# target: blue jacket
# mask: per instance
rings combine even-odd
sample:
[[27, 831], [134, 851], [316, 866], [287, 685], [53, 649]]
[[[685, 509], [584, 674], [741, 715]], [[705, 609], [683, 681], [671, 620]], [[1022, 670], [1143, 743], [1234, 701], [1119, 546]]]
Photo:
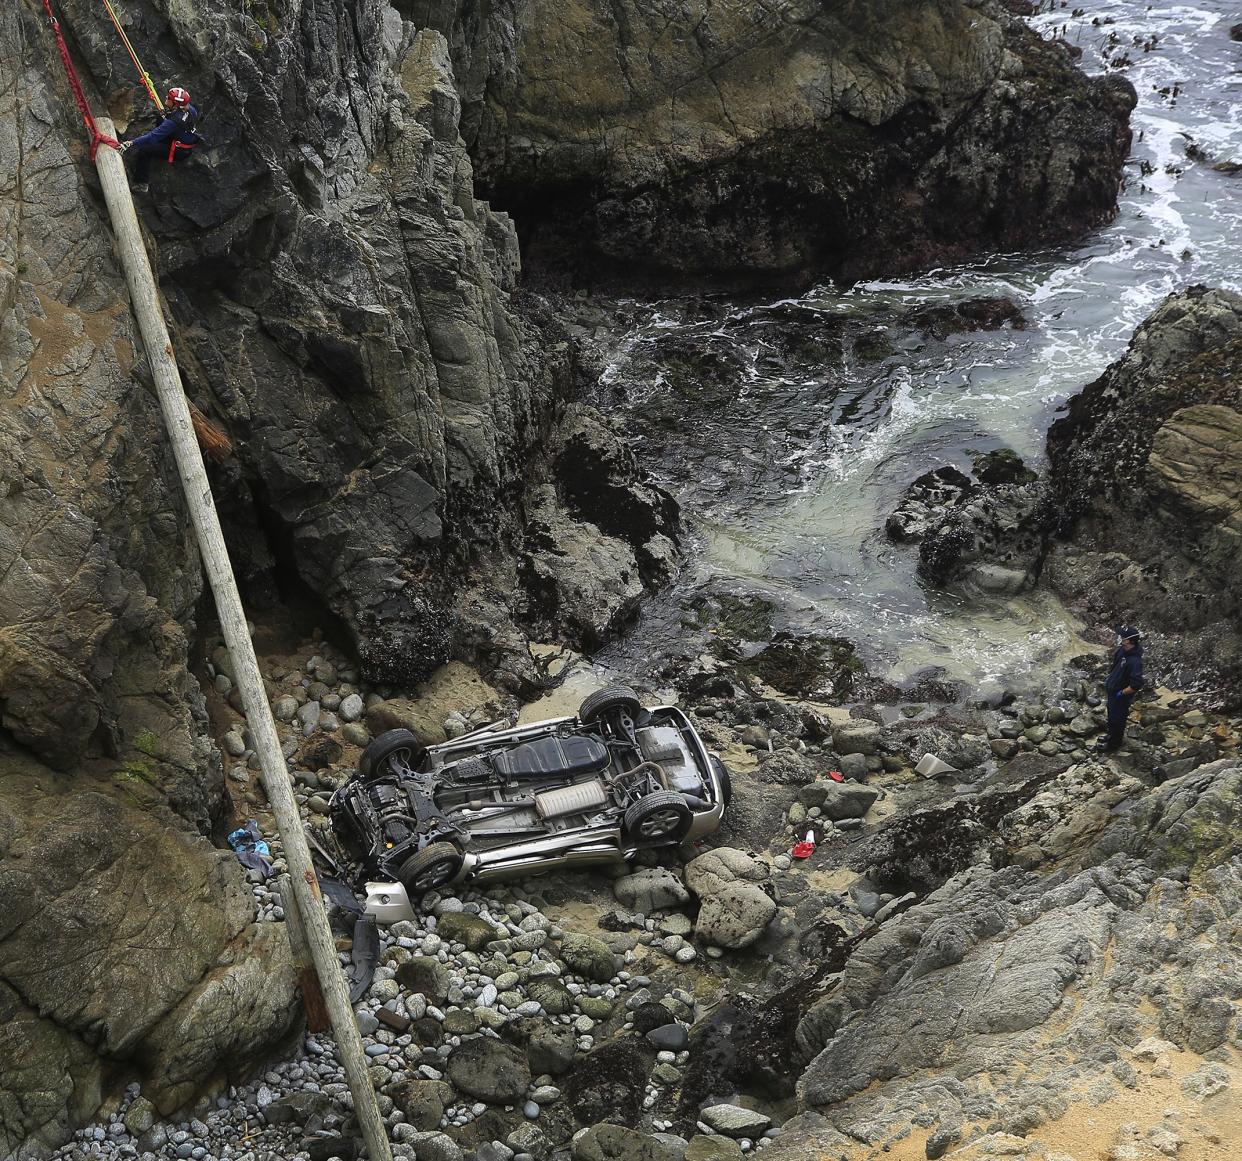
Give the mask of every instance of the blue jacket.
[[1136, 692], [1144, 686], [1143, 653], [1141, 644], [1136, 644], [1132, 650], [1128, 652], [1122, 647], [1117, 648], [1113, 657], [1113, 667], [1105, 683], [1107, 694], [1113, 695], [1128, 687]]
[[191, 104], [179, 109], [172, 109], [164, 113], [158, 125], [153, 129], [133, 140], [131, 144], [136, 147], [167, 146], [173, 138], [187, 145], [195, 145], [198, 140], [193, 128], [199, 116], [197, 108]]

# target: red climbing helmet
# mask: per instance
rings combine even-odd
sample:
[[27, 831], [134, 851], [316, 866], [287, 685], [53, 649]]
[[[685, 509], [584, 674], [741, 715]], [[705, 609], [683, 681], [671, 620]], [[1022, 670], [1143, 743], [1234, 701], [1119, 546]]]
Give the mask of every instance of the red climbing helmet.
[[181, 87], [173, 87], [168, 92], [166, 98], [168, 105], [179, 108], [189, 105], [190, 101], [190, 95], [188, 91]]

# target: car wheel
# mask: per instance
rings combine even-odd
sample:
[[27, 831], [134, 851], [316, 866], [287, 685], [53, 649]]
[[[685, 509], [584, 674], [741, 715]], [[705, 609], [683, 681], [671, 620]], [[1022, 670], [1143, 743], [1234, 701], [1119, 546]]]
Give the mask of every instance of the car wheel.
[[611, 686], [595, 692], [587, 696], [581, 703], [578, 714], [580, 721], [587, 725], [604, 720], [610, 713], [620, 710], [632, 717], [636, 716], [642, 709], [642, 703], [634, 690], [621, 686]]
[[411, 899], [443, 886], [456, 876], [462, 865], [462, 854], [449, 842], [434, 842], [404, 861], [397, 871], [396, 877], [405, 888]]
[[369, 743], [363, 751], [358, 764], [358, 771], [364, 779], [378, 778], [394, 772], [392, 768], [394, 762], [399, 762], [412, 771], [417, 770], [426, 758], [426, 749], [418, 741], [414, 734], [407, 729], [393, 729], [380, 735]]
[[689, 829], [692, 819], [692, 812], [682, 796], [673, 791], [659, 791], [641, 798], [626, 810], [624, 818], [624, 830], [629, 840], [638, 843], [670, 842], [679, 840]]
[[711, 760], [722, 790], [722, 805], [726, 807], [730, 805], [733, 795], [730, 772], [724, 762], [720, 758], [713, 754]]

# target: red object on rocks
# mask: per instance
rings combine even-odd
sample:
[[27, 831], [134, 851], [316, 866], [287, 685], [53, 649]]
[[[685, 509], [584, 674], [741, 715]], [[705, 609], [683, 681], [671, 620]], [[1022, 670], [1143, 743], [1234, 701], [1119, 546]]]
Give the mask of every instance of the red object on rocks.
[[834, 771], [829, 771], [827, 777], [836, 782], [844, 782], [844, 776], [840, 771], [832, 770]]
[[806, 859], [815, 851], [816, 844], [813, 830], [808, 830], [805, 839], [795, 844], [791, 853], [793, 858], [798, 859]]

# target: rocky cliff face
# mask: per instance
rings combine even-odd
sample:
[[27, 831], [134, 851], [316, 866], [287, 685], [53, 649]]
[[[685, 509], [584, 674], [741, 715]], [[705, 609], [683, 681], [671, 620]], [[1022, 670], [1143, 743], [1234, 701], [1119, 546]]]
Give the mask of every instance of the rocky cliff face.
[[237, 865], [190, 831], [207, 831], [222, 810], [223, 773], [208, 760], [202, 696], [187, 667], [187, 637], [202, 581], [156, 405], [146, 387], [125, 293], [64, 106], [46, 80], [56, 75], [41, 28], [12, 7], [0, 15], [6, 83], [0, 96], [0, 390], [0, 891], [4, 914], [0, 926], [0, 1153], [38, 1155], [94, 1110], [117, 1068], [148, 1079], [154, 1097], [170, 1112], [210, 1078], [221, 1079], [290, 1030], [295, 1020], [292, 974], [284, 931], [256, 926]]
[[507, 0], [492, 5], [414, 3], [413, 10], [451, 35], [464, 97], [464, 130], [482, 187], [520, 222], [527, 261], [587, 283], [601, 277], [761, 280], [883, 274], [962, 258], [982, 248], [1016, 248], [1070, 237], [1110, 215], [1128, 143], [1133, 89], [1117, 76], [1089, 82], [1059, 46], [1045, 43], [997, 4], [887, 2], [844, 6], [797, 0], [772, 5], [694, 0], [658, 4], [596, 0]]
[[[818, 12], [679, 8], [660, 37], [647, 10], [512, 6], [264, 3], [233, 6], [134, 0], [122, 13], [155, 77], [189, 87], [213, 148], [156, 173], [141, 207], [189, 394], [231, 438], [236, 452], [213, 473], [237, 570], [255, 607], [299, 590], [342, 623], [369, 679], [404, 688], [452, 654], [470, 654], [512, 690], [533, 676], [518, 625], [591, 647], [676, 566], [676, 511], [600, 414], [575, 403], [575, 353], [546, 305], [521, 290], [514, 223], [475, 196], [475, 187], [549, 207], [605, 257], [660, 249], [676, 271], [844, 272], [886, 259], [903, 231], [919, 239], [912, 261], [1056, 236], [1097, 219], [1112, 202], [1128, 97], [1120, 87], [1090, 84], [988, 8], [858, 5], [841, 25]], [[228, 814], [220, 767], [205, 736], [203, 697], [186, 666], [203, 584], [89, 164], [54, 49], [36, 8], [0, 12], [0, 390], [0, 899], [0, 1150], [38, 1155], [97, 1107], [102, 1089], [132, 1076], [163, 1112], [260, 1058], [294, 1023], [293, 988], [282, 930], [255, 922], [236, 867], [202, 838]], [[92, 104], [140, 128], [129, 61], [95, 5], [69, 0], [59, 7]], [[955, 199], [980, 198], [987, 224], [962, 235]], [[565, 246], [531, 214], [532, 243], [552, 257]], [[553, 90], [564, 98], [541, 133], [534, 112]], [[603, 58], [625, 64], [619, 106]], [[874, 64], [861, 45], [885, 45]]]
[[[272, 5], [260, 25], [237, 11], [151, 4], [126, 13], [154, 72], [186, 83], [204, 111], [215, 151], [156, 174], [141, 213], [150, 235], [189, 392], [228, 431], [238, 452], [214, 476], [237, 569], [252, 600], [279, 598], [280, 583], [304, 586], [352, 632], [372, 677], [402, 683], [427, 672], [457, 648], [486, 648], [487, 634], [455, 621], [473, 567], [488, 600], [496, 664], [513, 642], [502, 627], [521, 617], [574, 639], [599, 640], [675, 562], [675, 512], [599, 415], [580, 408], [562, 440], [572, 481], [543, 452], [574, 383], [570, 349], [539, 303], [516, 306], [517, 241], [507, 220], [474, 199], [443, 40], [405, 25], [387, 4], [366, 4], [354, 12]], [[294, 1016], [284, 932], [241, 919], [236, 865], [175, 831], [185, 825], [206, 834], [227, 810], [220, 765], [204, 735], [205, 709], [186, 655], [203, 582], [76, 117], [46, 27], [19, 8], [3, 14], [0, 179], [5, 190], [0, 275], [0, 494], [0, 761], [5, 775], [0, 871], [10, 920], [0, 927], [0, 969], [10, 1047], [0, 1054], [0, 1150], [56, 1139], [98, 1103], [100, 1078], [128, 1070], [155, 1087], [166, 1111], [284, 1035]], [[129, 79], [118, 42], [90, 5], [68, 3], [61, 12], [95, 108]], [[600, 475], [604, 499], [580, 494], [575, 446], [609, 460]], [[85, 989], [40, 972], [41, 957], [63, 958]], [[563, 542], [570, 537], [598, 569], [566, 567]], [[129, 859], [99, 831], [148, 853]], [[31, 873], [51, 858], [59, 887]], [[124, 122], [128, 101], [117, 96], [110, 110]], [[83, 1002], [62, 1011], [61, 989]], [[534, 531], [525, 530], [528, 486]], [[100, 892], [116, 906], [87, 905]]]
[[1202, 689], [1230, 704], [1236, 704], [1239, 686], [1242, 531], [1242, 297], [1226, 291], [1195, 288], [1167, 299], [1137, 331], [1125, 356], [1071, 400], [1048, 434], [1049, 467], [1044, 481], [996, 488], [951, 515], [920, 547], [923, 572], [934, 582], [1003, 573], [1019, 586], [1038, 575], [1092, 623], [1110, 625], [1123, 620], [1158, 630], [1153, 655], [1159, 678], [1172, 687]]

